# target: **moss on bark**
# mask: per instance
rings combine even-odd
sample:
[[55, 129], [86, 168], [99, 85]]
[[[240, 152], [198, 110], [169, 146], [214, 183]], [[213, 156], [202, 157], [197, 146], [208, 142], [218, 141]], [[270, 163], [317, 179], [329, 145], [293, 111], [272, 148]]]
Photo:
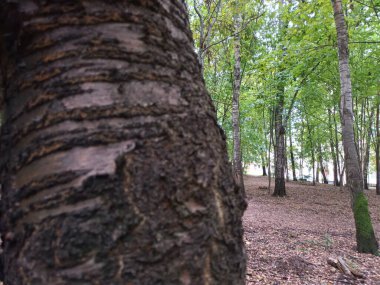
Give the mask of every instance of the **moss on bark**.
[[359, 252], [377, 254], [378, 252], [378, 244], [374, 234], [374, 231], [372, 225], [368, 207], [368, 203], [364, 193], [359, 193], [356, 197], [354, 201], [354, 215], [356, 228], [357, 248]]

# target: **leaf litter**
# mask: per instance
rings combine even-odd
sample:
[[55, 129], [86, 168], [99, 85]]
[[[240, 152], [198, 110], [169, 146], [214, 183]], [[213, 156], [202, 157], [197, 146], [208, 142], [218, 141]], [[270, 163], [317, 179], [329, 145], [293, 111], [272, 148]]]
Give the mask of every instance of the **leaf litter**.
[[[311, 285], [359, 284], [380, 285], [380, 258], [369, 254], [361, 254], [356, 251], [355, 231], [349, 191], [345, 189], [341, 192], [339, 187], [322, 184], [312, 185], [307, 183], [291, 182], [286, 182], [287, 198], [272, 197], [268, 192], [268, 179], [264, 177], [245, 176], [245, 185], [248, 203], [248, 207], [243, 218], [245, 233], [244, 239], [247, 253], [247, 285], [258, 284], [264, 284], [276, 285], [289, 284], [296, 285], [300, 284]], [[380, 239], [380, 196], [376, 195], [375, 190], [365, 190], [368, 199], [373, 224], [376, 236]], [[364, 273], [365, 278], [356, 278], [347, 276], [327, 263], [328, 258], [336, 258], [340, 256], [348, 261], [351, 265]], [[272, 179], [272, 191], [274, 182]]]

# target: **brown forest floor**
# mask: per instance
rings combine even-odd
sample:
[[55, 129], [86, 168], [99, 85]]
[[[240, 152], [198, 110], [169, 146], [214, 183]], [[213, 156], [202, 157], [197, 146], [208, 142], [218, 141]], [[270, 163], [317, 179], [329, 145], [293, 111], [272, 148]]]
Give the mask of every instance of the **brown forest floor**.
[[[249, 204], [244, 216], [245, 240], [248, 258], [247, 275], [247, 285], [256, 284], [269, 284], [273, 285], [288, 284], [296, 285], [301, 284], [380, 284], [380, 258], [367, 254], [358, 254], [355, 249], [355, 236], [353, 215], [350, 206], [350, 195], [346, 190], [341, 192], [338, 187], [320, 184], [316, 186], [294, 182], [287, 183], [287, 198], [278, 198], [270, 196], [267, 189], [258, 189], [267, 186], [267, 178], [261, 177], [245, 176], [245, 187]], [[327, 258], [341, 256], [348, 259], [366, 274], [366, 279], [349, 279], [326, 262]], [[366, 191], [369, 201], [372, 220], [377, 237], [380, 238], [380, 196], [376, 196], [374, 190]]]

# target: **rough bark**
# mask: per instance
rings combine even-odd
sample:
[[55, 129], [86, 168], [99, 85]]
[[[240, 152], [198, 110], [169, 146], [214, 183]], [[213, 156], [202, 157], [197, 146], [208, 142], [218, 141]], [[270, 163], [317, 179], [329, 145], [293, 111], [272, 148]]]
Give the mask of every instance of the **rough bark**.
[[349, 62], [348, 35], [347, 29], [343, 13], [342, 4], [342, 0], [332, 0], [337, 34], [340, 79], [341, 87], [341, 103], [340, 107], [343, 143], [344, 149], [347, 185], [352, 195], [352, 203], [354, 214], [356, 229], [356, 234], [357, 248], [359, 252], [363, 252], [376, 254], [378, 251], [378, 244], [373, 231], [371, 220], [366, 199], [363, 193], [363, 178], [360, 165], [358, 151], [355, 143], [354, 130], [354, 119], [352, 99], [352, 91], [350, 75]]
[[[277, 73], [276, 103], [274, 111], [275, 143], [275, 186], [273, 196], [277, 196], [281, 197], [286, 196], [285, 179], [285, 162], [286, 164], [285, 155], [286, 151], [285, 142], [285, 128], [284, 124], [283, 115], [285, 99], [285, 86], [283, 77], [285, 70], [283, 67], [280, 67]], [[285, 30], [287, 24], [283, 22], [280, 17], [278, 26], [279, 24], [280, 37], [282, 37]], [[278, 3], [281, 8], [284, 4], [284, 0], [278, 0]], [[282, 44], [280, 44], [283, 53], [282, 58], [285, 52], [284, 48]]]
[[[238, 33], [234, 38], [234, 60], [235, 58], [234, 67], [234, 77], [233, 88], [232, 111], [232, 117], [233, 139], [233, 168], [235, 177], [240, 187], [244, 190], [243, 170], [242, 165], [241, 141], [240, 138], [240, 121], [239, 104], [240, 96], [241, 74], [241, 65], [240, 42], [240, 37]], [[236, 30], [239, 30], [240, 24], [240, 20], [237, 18], [235, 21]]]
[[1, 4], [1, 24], [3, 43], [6, 49], [2, 62], [6, 72], [5, 110], [1, 136], [2, 207], [1, 228], [4, 239], [5, 285], [96, 284], [245, 284], [245, 266], [241, 218], [246, 205], [241, 191], [234, 181], [222, 133], [217, 125], [215, 112], [200, 75], [200, 68], [194, 51], [184, 2], [175, 0], [97, 1], [74, 0], [70, 1], [21, 1], [11, 5]]
[[285, 129], [282, 123], [282, 116], [283, 96], [279, 99], [282, 101], [277, 107], [275, 113], [275, 139], [276, 143], [275, 152], [275, 186], [273, 196], [277, 196], [281, 197], [286, 196], [285, 181], [285, 175], [284, 171], [285, 167]]
[[283, 124], [284, 95], [284, 84], [282, 83], [281, 72], [280, 70], [278, 80], [279, 80], [277, 92], [276, 97], [276, 106], [274, 110], [274, 117], [275, 149], [274, 147], [275, 155], [275, 184], [273, 196], [277, 196], [281, 197], [286, 196], [285, 179], [285, 128]]

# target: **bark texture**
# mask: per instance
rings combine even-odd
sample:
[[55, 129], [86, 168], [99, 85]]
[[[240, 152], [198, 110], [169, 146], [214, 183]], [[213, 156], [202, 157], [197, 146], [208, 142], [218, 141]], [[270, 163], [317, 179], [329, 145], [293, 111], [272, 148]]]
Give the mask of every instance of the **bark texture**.
[[[285, 179], [285, 166], [286, 162], [285, 155], [286, 151], [285, 140], [285, 127], [283, 119], [283, 114], [285, 101], [284, 94], [285, 90], [284, 79], [285, 69], [281, 66], [278, 71], [276, 77], [277, 75], [278, 84], [276, 92], [276, 103], [274, 111], [275, 142], [275, 186], [273, 196], [277, 196], [281, 197], [286, 196]], [[288, 24], [283, 22], [281, 18], [279, 18], [279, 24], [280, 37], [283, 37], [284, 32]], [[285, 55], [285, 49], [281, 44], [281, 48], [283, 53], [280, 60], [282, 61]], [[284, 4], [284, 0], [278, 0], [278, 3], [281, 9]]]
[[4, 125], [1, 131], [2, 210], [1, 229], [4, 239], [5, 285], [140, 284], [245, 284], [245, 265], [241, 218], [246, 205], [242, 192], [233, 179], [221, 130], [217, 126], [215, 112], [200, 75], [200, 67], [195, 55], [184, 1], [171, 0], [101, 1], [24, 1], [14, 4], [1, 4], [3, 49], [7, 51], [2, 60], [6, 78]]
[[[234, 57], [235, 61], [234, 66], [234, 80], [233, 89], [232, 112], [232, 117], [233, 139], [233, 166], [234, 174], [239, 185], [241, 189], [245, 190], [244, 189], [243, 171], [242, 162], [241, 142], [240, 135], [240, 119], [239, 104], [240, 96], [241, 74], [241, 58], [240, 37], [238, 33], [234, 39]], [[240, 19], [237, 17], [235, 20], [235, 29], [238, 31], [240, 28]]]
[[341, 87], [341, 116], [343, 143], [345, 158], [346, 175], [347, 179], [347, 185], [352, 194], [352, 204], [354, 212], [356, 231], [357, 248], [359, 252], [363, 252], [376, 254], [378, 251], [378, 244], [373, 231], [367, 203], [363, 191], [363, 178], [360, 165], [358, 151], [355, 143], [354, 130], [354, 119], [352, 99], [352, 91], [350, 75], [349, 62], [348, 36], [347, 29], [343, 13], [342, 4], [342, 0], [331, 0], [332, 3], [337, 33], [339, 62], [340, 79]]
[[282, 108], [278, 106], [276, 111], [275, 118], [275, 137], [276, 141], [275, 154], [275, 186], [273, 196], [277, 196], [281, 197], [286, 196], [285, 179], [285, 129], [282, 123], [282, 111], [279, 110], [280, 109], [282, 110]]
[[380, 94], [378, 94], [378, 99], [376, 113], [376, 146], [375, 150], [376, 164], [376, 194], [379, 195], [380, 195], [380, 102], [379, 97], [380, 99]]

